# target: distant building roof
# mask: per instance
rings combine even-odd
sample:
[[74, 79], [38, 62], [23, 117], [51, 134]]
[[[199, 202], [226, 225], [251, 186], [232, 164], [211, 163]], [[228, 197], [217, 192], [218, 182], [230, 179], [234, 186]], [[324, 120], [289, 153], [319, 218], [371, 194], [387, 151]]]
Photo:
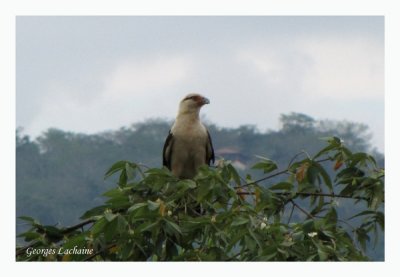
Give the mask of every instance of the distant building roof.
[[229, 154], [240, 154], [240, 153], [239, 149], [232, 147], [226, 147], [224, 148], [220, 148], [215, 151], [216, 153], [216, 154], [220, 155]]

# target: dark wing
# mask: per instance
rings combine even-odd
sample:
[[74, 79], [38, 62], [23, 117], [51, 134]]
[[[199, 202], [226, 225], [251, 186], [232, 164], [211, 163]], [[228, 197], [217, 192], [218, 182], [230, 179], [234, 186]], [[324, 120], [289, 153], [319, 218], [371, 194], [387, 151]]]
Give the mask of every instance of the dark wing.
[[215, 158], [213, 146], [210, 134], [209, 133], [207, 129], [208, 141], [207, 139], [206, 152], [206, 162], [209, 166], [211, 164], [211, 160], [213, 164], [215, 162]]
[[165, 166], [169, 169], [171, 170], [171, 152], [174, 140], [173, 141], [173, 136], [170, 129], [168, 136], [165, 141], [163, 149], [163, 166]]

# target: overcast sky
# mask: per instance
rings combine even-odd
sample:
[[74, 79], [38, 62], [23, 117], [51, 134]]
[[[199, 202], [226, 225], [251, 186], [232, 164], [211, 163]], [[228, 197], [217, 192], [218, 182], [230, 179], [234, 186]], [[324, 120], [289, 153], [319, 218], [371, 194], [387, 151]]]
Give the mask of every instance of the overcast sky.
[[212, 103], [201, 110], [206, 119], [223, 127], [236, 127], [243, 124], [254, 124], [262, 131], [279, 128], [279, 117], [281, 113], [298, 112], [307, 114], [316, 119], [348, 120], [368, 124], [373, 134], [372, 143], [382, 152], [384, 147], [384, 18], [360, 16], [350, 17], [279, 17], [275, 16], [229, 17], [17, 17], [17, 106], [16, 125], [24, 127], [24, 133], [36, 137], [49, 127], [56, 127], [68, 131], [91, 133], [115, 129], [151, 118], [162, 118], [173, 119], [176, 115], [178, 103], [186, 93], [198, 92], [208, 97]]

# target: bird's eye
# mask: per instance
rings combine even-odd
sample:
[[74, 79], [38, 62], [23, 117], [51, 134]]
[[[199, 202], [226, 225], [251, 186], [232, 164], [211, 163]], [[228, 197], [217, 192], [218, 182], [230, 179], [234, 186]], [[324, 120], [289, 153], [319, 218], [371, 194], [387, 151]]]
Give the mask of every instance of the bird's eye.
[[184, 101], [188, 100], [193, 99], [196, 97], [194, 96], [188, 96], [190, 97], [186, 97], [184, 100]]

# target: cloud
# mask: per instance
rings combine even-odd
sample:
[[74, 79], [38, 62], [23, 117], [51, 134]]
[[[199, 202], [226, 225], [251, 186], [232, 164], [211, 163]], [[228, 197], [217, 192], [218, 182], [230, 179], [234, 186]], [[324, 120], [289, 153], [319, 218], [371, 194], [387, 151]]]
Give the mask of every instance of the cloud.
[[335, 35], [317, 36], [304, 36], [291, 38], [290, 44], [282, 40], [254, 41], [237, 49], [235, 59], [238, 65], [243, 71], [242, 76], [252, 76], [254, 82], [244, 79], [250, 89], [245, 93], [246, 101], [244, 105], [251, 106], [251, 113], [241, 114], [236, 121], [246, 120], [256, 124], [260, 127], [275, 127], [270, 121], [276, 122], [280, 114], [293, 111], [306, 113], [316, 118], [323, 119], [327, 118], [339, 120], [345, 119], [350, 121], [367, 123], [374, 133], [373, 144], [378, 146], [383, 152], [383, 135], [384, 67], [384, 47], [382, 41], [367, 37], [348, 36], [342, 37]]
[[[39, 25], [25, 24], [27, 28], [23, 33], [20, 24], [18, 36], [17, 83], [17, 124], [26, 128], [26, 132], [33, 136], [52, 126], [66, 130], [89, 133], [116, 128], [153, 117], [173, 118], [176, 113], [179, 99], [188, 92], [199, 92], [209, 97], [212, 101], [201, 113], [212, 121], [222, 126], [234, 127], [243, 124], [256, 124], [260, 129], [277, 128], [279, 115], [293, 111], [306, 113], [316, 118], [347, 119], [370, 123], [376, 121], [375, 126], [383, 126], [384, 52], [383, 38], [384, 34], [383, 17], [277, 17], [225, 18], [205, 19], [188, 19], [183, 26], [180, 18], [157, 19], [131, 18], [116, 18], [104, 24], [96, 20], [89, 24], [82, 21], [74, 23], [77, 32], [69, 32], [71, 25], [63, 20], [59, 23], [49, 24], [44, 21]], [[374, 128], [374, 132], [383, 139], [383, 130]], [[132, 26], [128, 36], [125, 30], [127, 25]], [[113, 40], [104, 40], [104, 34], [108, 34]], [[43, 32], [49, 25], [52, 30]], [[54, 44], [55, 35], [58, 43]]]
[[113, 70], [105, 81], [106, 92], [110, 93], [117, 92], [122, 96], [126, 96], [134, 92], [142, 93], [149, 92], [170, 87], [187, 78], [190, 73], [190, 63], [187, 58], [182, 56], [168, 57], [163, 57], [153, 60], [141, 59], [132, 59], [119, 63]]
[[251, 45], [244, 49], [238, 50], [237, 59], [255, 69], [264, 79], [264, 84], [271, 88], [288, 89], [302, 94], [306, 97], [326, 97], [334, 99], [382, 98], [384, 86], [384, 66], [383, 47], [378, 41], [366, 38], [336, 37], [330, 36], [314, 38], [313, 37], [296, 38], [290, 43], [259, 42], [255, 45]]
[[[176, 99], [182, 97], [176, 89], [189, 78], [192, 71], [192, 62], [186, 56], [172, 56], [144, 60], [128, 59], [117, 63], [105, 74], [91, 77], [97, 79], [96, 83], [103, 84], [95, 91], [81, 91], [82, 83], [66, 84], [52, 81], [48, 87], [47, 96], [42, 102], [41, 108], [32, 124], [26, 128], [27, 132], [33, 135], [38, 135], [41, 131], [53, 126], [66, 130], [86, 132], [96, 132], [108, 129], [115, 129], [150, 117], [161, 117], [167, 114], [174, 114], [176, 107]], [[170, 97], [171, 95], [178, 93], [178, 97]], [[86, 94], [84, 98], [82, 94]]]
[[338, 38], [332, 38], [312, 39], [302, 40], [299, 44], [300, 50], [310, 57], [312, 61], [312, 65], [306, 73], [306, 77], [304, 80], [304, 90], [310, 93], [317, 93], [321, 96], [326, 96], [330, 98], [346, 99], [369, 98], [367, 99], [379, 98], [383, 98], [384, 91], [384, 48], [377, 41], [366, 38], [355, 38], [342, 39]]
[[303, 53], [299, 53], [291, 46], [271, 45], [267, 45], [252, 46], [238, 50], [237, 57], [238, 62], [252, 66], [255, 71], [263, 81], [260, 82], [270, 87], [282, 88], [282, 84], [285, 88], [289, 78], [291, 83], [293, 83], [293, 77], [302, 74], [302, 70], [297, 70], [301, 67], [303, 68], [308, 64], [304, 63], [305, 58]]

